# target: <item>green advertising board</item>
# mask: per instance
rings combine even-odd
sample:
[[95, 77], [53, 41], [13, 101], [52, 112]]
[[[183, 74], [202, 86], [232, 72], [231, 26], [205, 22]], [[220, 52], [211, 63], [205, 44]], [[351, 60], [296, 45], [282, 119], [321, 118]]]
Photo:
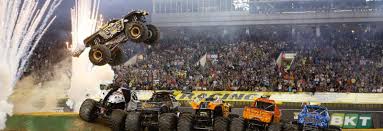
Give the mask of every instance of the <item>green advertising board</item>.
[[350, 114], [345, 114], [344, 119], [343, 128], [356, 128], [358, 123], [359, 118], [359, 114], [355, 114], [349, 113]]
[[[345, 129], [362, 128], [373, 128], [372, 117], [372, 115], [371, 114], [367, 114], [349, 113], [333, 113], [329, 116], [331, 116], [330, 125], [332, 125], [340, 127]], [[294, 119], [298, 119], [298, 112], [294, 112]]]
[[372, 115], [370, 114], [360, 114], [359, 116], [359, 120], [357, 126], [357, 128], [371, 128], [373, 127], [372, 120]]
[[339, 127], [343, 127], [344, 119], [345, 114], [343, 113], [333, 113], [331, 116], [330, 125], [339, 126]]

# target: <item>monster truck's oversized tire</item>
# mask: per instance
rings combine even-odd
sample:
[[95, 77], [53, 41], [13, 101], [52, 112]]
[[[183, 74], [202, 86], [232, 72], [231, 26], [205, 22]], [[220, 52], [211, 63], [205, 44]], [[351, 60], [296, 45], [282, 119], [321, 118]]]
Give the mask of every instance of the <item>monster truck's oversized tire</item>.
[[108, 64], [112, 66], [115, 66], [123, 64], [125, 61], [125, 55], [123, 51], [120, 47], [115, 47], [115, 48], [112, 52], [111, 59]]
[[326, 131], [341, 131], [341, 128], [339, 127], [330, 125], [327, 129], [323, 130]]
[[139, 112], [128, 112], [125, 120], [125, 131], [140, 131], [142, 130], [140, 118], [141, 113]]
[[298, 129], [298, 125], [291, 123], [286, 123], [284, 124], [283, 125], [282, 130], [285, 131], [298, 131], [299, 127]]
[[177, 131], [191, 131], [192, 129], [192, 121], [193, 117], [192, 114], [187, 112], [188, 113], [181, 113], [178, 120], [177, 127]]
[[110, 116], [109, 120], [112, 130], [113, 131], [123, 131], [125, 127], [125, 121], [126, 115], [125, 111], [124, 111], [120, 109], [114, 109], [116, 110], [112, 110], [112, 112]]
[[260, 129], [258, 127], [254, 129], [246, 128], [245, 131], [260, 131]]
[[125, 32], [125, 33], [129, 39], [130, 40], [137, 43], [144, 42], [148, 37], [148, 29], [146, 25], [142, 22], [138, 21], [132, 21], [134, 22], [130, 22], [126, 25]]
[[172, 131], [176, 129], [176, 127], [177, 117], [175, 113], [164, 113], [160, 115], [159, 122], [159, 131]]
[[279, 123], [272, 123], [268, 128], [267, 127], [268, 131], [281, 131], [281, 124]]
[[94, 122], [98, 117], [97, 113], [98, 109], [97, 105], [97, 101], [96, 101], [92, 99], [86, 99], [82, 104], [80, 108], [79, 113], [80, 118], [88, 122]]
[[150, 24], [147, 25], [148, 31], [148, 37], [144, 42], [144, 43], [149, 45], [153, 45], [158, 42], [158, 41], [160, 37], [160, 33], [159, 29], [155, 26]]
[[230, 124], [229, 125], [229, 130], [232, 131], [244, 131], [244, 122], [242, 118], [238, 117], [233, 117], [231, 120]]
[[213, 126], [213, 130], [216, 131], [228, 131], [228, 125], [229, 123], [227, 118], [220, 116], [216, 116], [218, 117], [215, 117]]
[[101, 66], [107, 64], [111, 59], [111, 51], [104, 45], [96, 45], [92, 46], [89, 52], [89, 56], [88, 56], [91, 62], [95, 65]]

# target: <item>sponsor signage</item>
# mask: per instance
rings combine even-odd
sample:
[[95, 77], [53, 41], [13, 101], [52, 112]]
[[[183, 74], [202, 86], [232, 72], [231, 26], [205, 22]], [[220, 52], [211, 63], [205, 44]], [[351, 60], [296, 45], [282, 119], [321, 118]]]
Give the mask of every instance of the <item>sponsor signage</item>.
[[[340, 127], [345, 129], [360, 128], [373, 128], [372, 117], [370, 113], [362, 113], [364, 114], [356, 113], [332, 113], [331, 116], [330, 125], [332, 125]], [[298, 112], [294, 112], [294, 119], [298, 119]]]
[[333, 113], [331, 116], [331, 120], [330, 125], [334, 125], [339, 126], [343, 128], [372, 128], [372, 118], [371, 114], [366, 114], [348, 113]]
[[[185, 101], [191, 100], [197, 97], [218, 97], [225, 101], [249, 102], [254, 100], [254, 98], [258, 98], [262, 96], [270, 96], [270, 99], [276, 100], [278, 102], [308, 102], [331, 103], [347, 103], [356, 104], [360, 103], [367, 104], [383, 104], [383, 93], [377, 93], [373, 94], [369, 93], [326, 93], [319, 92], [314, 94], [307, 92], [294, 93], [286, 92], [264, 92], [242, 91], [194, 91], [188, 94], [186, 93], [182, 93], [179, 91], [175, 91], [175, 95], [177, 100], [187, 100]], [[146, 100], [150, 98], [153, 91], [151, 90], [137, 90], [137, 94], [140, 100]]]

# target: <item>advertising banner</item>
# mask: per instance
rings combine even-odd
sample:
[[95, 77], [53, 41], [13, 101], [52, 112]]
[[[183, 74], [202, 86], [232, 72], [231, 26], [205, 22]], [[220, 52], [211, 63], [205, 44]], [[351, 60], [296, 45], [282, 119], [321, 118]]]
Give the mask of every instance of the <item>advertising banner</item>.
[[[346, 129], [365, 128], [373, 128], [372, 117], [370, 113], [333, 113], [329, 116], [331, 116], [330, 125], [332, 125], [340, 127]], [[294, 118], [295, 120], [299, 118], [298, 117], [299, 112], [294, 112]]]
[[[293, 92], [265, 92], [243, 91], [194, 91], [191, 93], [183, 93], [179, 91], [175, 91], [175, 95], [177, 100], [189, 100], [193, 99], [197, 97], [218, 97], [225, 101], [230, 101], [247, 102], [252, 101], [256, 98], [263, 96], [270, 96], [270, 99], [276, 100], [278, 102], [308, 102], [329, 103], [336, 103], [359, 104], [383, 104], [383, 94], [361, 93], [325, 93], [319, 92], [314, 95], [309, 92], [291, 93]], [[140, 100], [146, 100], [150, 98], [153, 91], [151, 90], [138, 90], [137, 93]]]

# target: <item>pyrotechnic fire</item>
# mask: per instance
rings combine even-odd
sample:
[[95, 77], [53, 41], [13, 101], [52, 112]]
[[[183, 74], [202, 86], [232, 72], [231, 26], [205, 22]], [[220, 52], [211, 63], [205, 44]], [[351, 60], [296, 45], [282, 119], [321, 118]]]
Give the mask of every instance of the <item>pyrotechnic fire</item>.
[[[75, 7], [71, 10], [72, 32], [72, 42], [71, 49], [73, 53], [79, 56], [72, 59], [72, 70], [71, 87], [68, 95], [70, 99], [67, 103], [70, 103], [69, 107], [73, 107], [74, 111], [78, 111], [80, 105], [83, 100], [88, 96], [92, 97], [98, 94], [99, 89], [97, 88], [101, 81], [113, 79], [113, 72], [110, 66], [106, 65], [101, 67], [93, 66], [88, 59], [88, 55], [89, 49], [85, 49], [85, 44], [84, 46], [83, 40], [94, 33], [98, 27], [102, 24], [102, 17], [99, 13], [100, 0], [76, 0]], [[82, 55], [78, 55], [79, 52]]]
[[22, 75], [36, 46], [43, 35], [56, 17], [52, 18], [54, 11], [63, 0], [47, 0], [43, 2], [41, 9], [38, 3], [40, 0], [0, 0], [0, 49], [0, 108], [0, 129], [4, 128], [6, 114], [12, 115], [12, 105], [7, 101], [9, 96], [10, 96], [17, 81]]

